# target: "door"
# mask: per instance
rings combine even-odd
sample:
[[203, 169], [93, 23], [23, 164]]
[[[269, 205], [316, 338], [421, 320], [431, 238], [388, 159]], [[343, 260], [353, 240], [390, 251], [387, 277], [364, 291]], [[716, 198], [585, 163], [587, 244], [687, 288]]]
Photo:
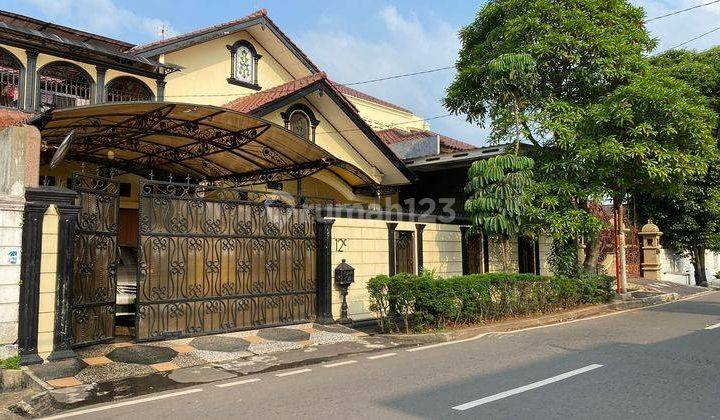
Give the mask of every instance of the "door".
[[539, 274], [539, 266], [538, 261], [539, 257], [538, 248], [538, 242], [529, 238], [522, 236], [518, 237], [518, 268], [520, 273]]
[[72, 175], [72, 187], [78, 193], [76, 203], [80, 208], [74, 242], [74, 253], [73, 260], [74, 268], [71, 292], [71, 310], [70, 325], [72, 345], [75, 347], [109, 341], [114, 337], [116, 294], [116, 278], [118, 255], [117, 233], [118, 221], [119, 187], [117, 183], [108, 178], [77, 173]]
[[483, 241], [483, 236], [480, 234], [475, 234], [462, 238], [466, 241], [467, 259], [466, 274], [481, 274], [485, 272], [485, 265], [484, 263], [485, 259]]
[[415, 251], [414, 240], [414, 232], [410, 231], [396, 231], [395, 236], [395, 273], [402, 273], [415, 274], [415, 260], [414, 255]]

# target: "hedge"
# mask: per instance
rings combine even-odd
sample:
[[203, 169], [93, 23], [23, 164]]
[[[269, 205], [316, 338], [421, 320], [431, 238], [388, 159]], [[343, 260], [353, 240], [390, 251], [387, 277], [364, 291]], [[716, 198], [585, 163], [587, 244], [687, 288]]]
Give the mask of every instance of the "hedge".
[[576, 306], [609, 301], [613, 297], [612, 286], [613, 278], [608, 276], [586, 276], [575, 278], [499, 273], [467, 275], [448, 278], [439, 278], [427, 272], [420, 275], [398, 274], [391, 277], [384, 275], [373, 277], [367, 284], [371, 303], [370, 308], [378, 316], [383, 332], [400, 331], [399, 322], [405, 332], [495, 321], [511, 317], [546, 313]]

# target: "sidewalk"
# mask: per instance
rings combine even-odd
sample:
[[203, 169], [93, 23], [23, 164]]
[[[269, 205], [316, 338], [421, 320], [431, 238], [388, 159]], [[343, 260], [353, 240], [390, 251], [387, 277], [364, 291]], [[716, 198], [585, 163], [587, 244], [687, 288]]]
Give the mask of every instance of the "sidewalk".
[[540, 316], [511, 320], [490, 324], [422, 334], [369, 335], [340, 325], [307, 324], [139, 344], [120, 342], [79, 349], [77, 358], [27, 367], [26, 371], [45, 390], [19, 403], [19, 409], [33, 416], [44, 415], [85, 405], [110, 401], [204, 383], [231, 379], [251, 374], [325, 362], [349, 355], [387, 349], [468, 339], [489, 332], [504, 332], [596, 316], [675, 300], [708, 291], [704, 288], [679, 285], [668, 282], [654, 282], [650, 284], [632, 284], [633, 296], [626, 300], [619, 300], [609, 304], [588, 306]]
[[302, 324], [291, 326], [204, 336], [192, 338], [137, 344], [129, 342], [117, 342], [78, 349], [76, 358], [26, 367], [26, 372], [44, 391], [20, 403], [21, 409], [34, 417], [93, 403], [103, 402], [196, 384], [228, 379], [249, 374], [330, 360], [345, 355], [396, 347], [400, 344], [388, 337], [373, 336], [339, 325]]

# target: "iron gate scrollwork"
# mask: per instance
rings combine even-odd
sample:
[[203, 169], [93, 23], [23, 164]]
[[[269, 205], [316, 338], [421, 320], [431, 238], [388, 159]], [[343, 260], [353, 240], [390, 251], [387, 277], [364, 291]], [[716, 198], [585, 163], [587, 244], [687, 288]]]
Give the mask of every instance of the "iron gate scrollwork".
[[114, 336], [116, 293], [116, 277], [118, 260], [117, 249], [117, 237], [119, 202], [119, 184], [106, 177], [75, 173], [72, 177], [72, 187], [78, 194], [76, 202], [80, 207], [74, 241], [74, 267], [71, 291], [71, 309], [70, 326], [72, 345], [76, 347], [111, 340]]
[[139, 194], [139, 236], [136, 335], [138, 341], [158, 340], [170, 337], [182, 337], [310, 321], [315, 318], [317, 289], [315, 216], [308, 208], [259, 201], [261, 194], [232, 188], [156, 181], [142, 183]]

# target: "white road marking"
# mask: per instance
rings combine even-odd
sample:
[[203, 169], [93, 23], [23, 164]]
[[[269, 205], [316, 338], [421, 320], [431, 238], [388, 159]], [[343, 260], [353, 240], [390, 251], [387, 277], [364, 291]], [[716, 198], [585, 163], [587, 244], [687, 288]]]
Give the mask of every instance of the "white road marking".
[[367, 357], [367, 359], [372, 360], [374, 360], [389, 357], [397, 355], [397, 353], [385, 353], [383, 354], [372, 356]]
[[63, 413], [58, 415], [42, 418], [46, 420], [62, 419], [86, 414], [109, 410], [115, 408], [133, 405], [153, 401], [200, 392], [204, 390], [200, 388], [196, 388], [187, 390], [166, 394], [132, 400], [125, 401], [113, 404], [96, 407], [71, 412]]
[[720, 328], [720, 323], [716, 323], [718, 324], [709, 325], [705, 327], [706, 330], [710, 330], [718, 328]]
[[216, 384], [215, 386], [219, 388], [223, 388], [233, 386], [239, 385], [256, 382], [261, 381], [261, 379], [259, 378], [250, 378], [252, 379], [247, 379], [243, 380], [220, 384]]
[[599, 364], [593, 364], [582, 368], [571, 371], [543, 380], [496, 394], [487, 397], [472, 401], [452, 407], [452, 410], [463, 411], [485, 404], [534, 389], [556, 382], [564, 380], [574, 376], [594, 370], [603, 366]]
[[358, 362], [354, 360], [347, 360], [349, 361], [344, 361], [335, 363], [327, 364], [326, 364], [322, 366], [328, 368], [342, 366], [356, 363]]
[[305, 368], [307, 369], [302, 369], [286, 372], [280, 373], [275, 375], [275, 376], [280, 377], [289, 376], [304, 373], [309, 372], [312, 370], [309, 368]]

